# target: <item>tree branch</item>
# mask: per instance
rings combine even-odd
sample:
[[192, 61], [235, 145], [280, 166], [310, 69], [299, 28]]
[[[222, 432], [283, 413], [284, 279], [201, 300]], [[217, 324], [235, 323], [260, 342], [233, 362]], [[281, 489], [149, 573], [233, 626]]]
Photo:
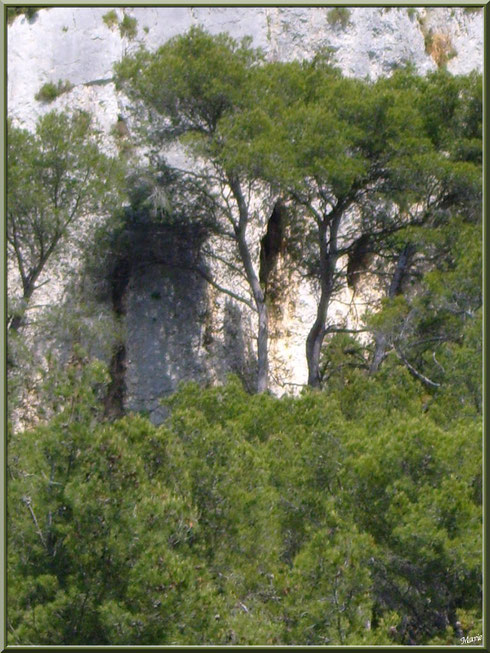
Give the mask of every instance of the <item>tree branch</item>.
[[256, 308], [254, 304], [248, 300], [238, 295], [232, 291], [222, 286], [215, 281], [208, 272], [200, 268], [195, 268], [196, 272], [211, 285], [221, 292], [244, 304], [248, 306], [251, 310], [256, 311]]
[[45, 549], [47, 550], [47, 545], [42, 532], [39, 526], [34, 512], [32, 508], [31, 502], [31, 498], [27, 496], [22, 497], [22, 501], [26, 506], [30, 513], [36, 528], [36, 530]]
[[394, 346], [394, 350], [398, 357], [404, 364], [407, 368], [413, 375], [424, 383], [432, 387], [440, 387], [441, 384], [433, 381], [415, 369], [407, 360], [400, 351], [398, 347]]

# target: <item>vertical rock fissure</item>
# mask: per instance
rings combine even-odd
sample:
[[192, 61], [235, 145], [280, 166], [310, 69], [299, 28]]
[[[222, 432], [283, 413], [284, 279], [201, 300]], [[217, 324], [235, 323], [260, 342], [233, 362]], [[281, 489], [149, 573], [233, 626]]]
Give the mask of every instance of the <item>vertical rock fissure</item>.
[[[109, 367], [110, 380], [105, 401], [105, 416], [116, 419], [124, 414], [124, 403], [126, 392], [126, 384], [125, 380], [126, 372], [126, 346], [125, 342], [120, 340], [115, 343]], [[121, 256], [116, 262], [112, 273], [111, 284], [111, 296], [112, 308], [116, 319], [119, 323], [123, 321], [126, 314], [126, 309], [125, 296], [131, 273], [131, 265], [128, 256]]]
[[278, 294], [278, 289], [273, 282], [272, 272], [276, 269], [278, 258], [284, 248], [285, 219], [284, 221], [285, 208], [280, 199], [275, 205], [267, 225], [267, 229], [265, 234], [261, 241], [260, 255], [259, 279], [264, 291], [266, 300], [274, 301]]
[[270, 372], [270, 379], [276, 386], [281, 384], [287, 373], [284, 367], [284, 358], [282, 352], [285, 343], [284, 339], [287, 332], [285, 324], [288, 314], [291, 266], [286, 262], [287, 252], [287, 218], [286, 209], [280, 198], [274, 206], [267, 224], [266, 232], [260, 242], [259, 279], [264, 295], [267, 311], [269, 340], [268, 345], [269, 357], [271, 365]]

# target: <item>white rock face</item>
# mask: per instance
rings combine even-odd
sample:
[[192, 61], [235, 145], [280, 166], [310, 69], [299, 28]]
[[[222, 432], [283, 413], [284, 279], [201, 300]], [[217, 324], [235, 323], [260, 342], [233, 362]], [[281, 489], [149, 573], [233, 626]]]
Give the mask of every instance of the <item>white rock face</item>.
[[[194, 25], [200, 25], [211, 33], [228, 32], [234, 39], [252, 35], [254, 46], [261, 47], [270, 58], [286, 60], [309, 58], [321, 47], [333, 47], [336, 61], [346, 75], [372, 78], [388, 73], [396, 66], [412, 61], [420, 73], [435, 69], [437, 65], [424, 48], [424, 35], [430, 30], [448, 35], [456, 52], [447, 65], [453, 74], [483, 69], [483, 11], [470, 12], [457, 8], [351, 8], [348, 22], [345, 27], [332, 21], [330, 7], [283, 7], [139, 7], [114, 9], [120, 22], [125, 14], [137, 20], [137, 35], [133, 40], [121, 35], [117, 26], [108, 27], [102, 18], [110, 9], [94, 7], [40, 9], [34, 18], [17, 17], [8, 30], [8, 113], [31, 127], [39, 115], [53, 108], [75, 104], [91, 108], [105, 127], [113, 124], [118, 107], [124, 107], [124, 100], [116, 95], [111, 81], [113, 64], [125, 54], [134, 50], [142, 43], [149, 49], [155, 49], [171, 37], [184, 32]], [[71, 93], [61, 96], [53, 104], [45, 105], [34, 100], [34, 95], [46, 81], [70, 80], [75, 87]]]
[[[334, 9], [327, 7], [137, 7], [114, 8], [118, 24], [109, 27], [103, 18], [111, 9], [106, 7], [67, 7], [40, 10], [34, 18], [17, 17], [8, 29], [8, 114], [19, 124], [32, 129], [40, 115], [55, 109], [79, 107], [93, 112], [100, 127], [107, 135], [107, 147], [115, 149], [110, 132], [120, 114], [126, 115], [127, 98], [116, 92], [112, 79], [113, 64], [143, 44], [151, 50], [197, 24], [212, 33], [226, 32], [235, 38], [252, 36], [254, 46], [261, 47], [272, 61], [309, 58], [320, 48], [331, 47], [336, 62], [347, 76], [375, 78], [389, 73], [396, 67], [411, 61], [421, 74], [437, 68], [437, 57], [429, 46], [430, 40], [439, 39], [447, 48], [449, 72], [463, 74], [483, 68], [483, 11], [469, 11], [462, 8], [350, 8], [343, 23]], [[215, 380], [224, 378], [226, 372], [252, 370], [254, 365], [247, 359], [256, 347], [253, 338], [255, 317], [229, 299], [207, 288], [207, 310], [200, 286], [185, 296], [182, 277], [174, 287], [159, 274], [152, 278], [135, 277], [128, 290], [126, 322], [127, 341], [127, 407], [137, 409], [145, 407], [158, 417], [157, 395], [171, 391], [181, 379]], [[279, 394], [299, 387], [306, 382], [305, 339], [315, 315], [315, 290], [303, 281], [287, 275], [287, 262], [279, 261], [287, 286], [280, 311], [271, 316], [271, 388]], [[354, 326], [363, 312], [362, 296], [354, 298], [347, 287], [331, 309], [332, 319], [342, 319], [347, 326]], [[45, 82], [70, 81], [74, 88], [48, 104], [37, 101], [34, 96]], [[137, 20], [137, 34], [133, 39], [121, 34], [119, 26], [125, 15]], [[186, 320], [201, 318], [200, 330], [178, 328], [178, 310]], [[251, 236], [258, 261], [259, 243], [267, 225], [263, 224]], [[189, 347], [196, 351], [195, 362], [187, 356]], [[50, 288], [43, 290], [52, 295], [61, 288]], [[179, 348], [186, 347], [186, 356], [180, 356]], [[184, 296], [170, 298], [179, 289]], [[166, 303], [157, 303], [161, 295]], [[231, 285], [235, 280], [224, 278]]]

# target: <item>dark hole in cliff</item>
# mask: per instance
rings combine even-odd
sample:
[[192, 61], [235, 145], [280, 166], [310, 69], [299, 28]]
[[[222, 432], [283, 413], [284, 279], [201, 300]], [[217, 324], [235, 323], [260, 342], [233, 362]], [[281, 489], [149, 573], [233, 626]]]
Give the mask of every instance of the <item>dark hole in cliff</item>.
[[261, 241], [260, 258], [259, 279], [266, 295], [270, 299], [274, 299], [280, 289], [276, 288], [272, 282], [273, 273], [277, 265], [277, 261], [280, 254], [284, 251], [285, 245], [285, 236], [286, 208], [280, 199], [275, 204], [267, 225], [267, 229], [265, 234]]
[[[190, 222], [174, 222], [154, 221], [146, 210], [128, 208], [122, 228], [114, 236], [111, 245], [111, 260], [108, 277], [111, 304], [115, 316], [126, 323], [129, 316], [128, 293], [129, 287], [136, 292], [141, 292], [155, 304], [169, 302], [168, 287], [173, 287], [189, 315], [195, 307], [191, 303], [189, 293], [183, 293], [187, 283], [198, 288], [202, 280], [193, 270], [202, 263], [199, 250], [207, 234], [205, 226]], [[105, 411], [107, 417], [116, 419], [124, 414], [128, 399], [127, 383], [128, 373], [128, 360], [131, 356], [132, 365], [138, 365], [133, 359], [131, 342], [123, 343], [119, 341], [114, 345], [109, 370], [111, 379], [106, 396]], [[174, 321], [181, 318], [174, 315], [183, 306], [170, 304], [163, 319], [162, 331], [168, 334], [167, 346], [176, 348], [176, 340], [192, 342], [191, 331], [198, 329], [197, 320], [188, 319], [182, 329], [175, 329]], [[163, 343], [159, 341], [154, 343], [155, 351], [155, 369], [160, 377], [154, 381], [163, 387], [178, 371], [168, 372], [164, 364], [165, 356], [161, 355]], [[175, 368], [181, 367], [182, 359], [189, 366], [189, 359], [193, 354], [190, 346], [184, 346], [178, 360], [171, 361]], [[148, 314], [142, 318], [153, 323], [163, 318], [161, 314], [157, 317]], [[154, 285], [159, 283], [163, 284], [161, 288]]]
[[116, 261], [112, 272], [111, 285], [111, 292], [112, 306], [114, 311], [117, 316], [121, 316], [125, 314], [124, 298], [126, 289], [129, 281], [131, 270], [131, 263], [129, 259], [126, 255], [122, 254]]
[[373, 255], [371, 239], [368, 234], [363, 234], [351, 244], [348, 254], [347, 277], [347, 283], [350, 289], [355, 291], [363, 272], [367, 269], [369, 263]]

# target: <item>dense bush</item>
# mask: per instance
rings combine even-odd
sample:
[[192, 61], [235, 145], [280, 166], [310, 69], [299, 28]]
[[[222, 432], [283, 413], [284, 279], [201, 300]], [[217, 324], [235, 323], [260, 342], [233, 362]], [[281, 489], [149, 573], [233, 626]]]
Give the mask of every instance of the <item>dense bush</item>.
[[65, 81], [59, 80], [57, 84], [50, 82], [45, 83], [35, 95], [35, 99], [42, 102], [49, 103], [55, 100], [59, 96], [73, 89], [73, 84], [67, 80]]
[[[234, 378], [225, 386], [206, 389], [189, 383], [167, 401], [172, 414], [160, 428], [137, 414], [113, 423], [101, 423], [95, 396], [104, 378], [102, 367], [93, 365], [72, 375], [61, 388], [66, 406], [50, 424], [11, 437], [9, 455], [9, 640], [11, 644], [154, 644], [319, 645], [330, 644], [459, 643], [459, 637], [479, 633], [481, 576], [481, 437], [477, 413], [454, 415], [451, 425], [441, 425], [426, 412], [424, 391], [403, 367], [395, 367], [382, 378], [370, 378], [353, 368], [347, 383], [328, 392], [308, 392], [298, 398], [277, 399], [267, 395], [249, 396]], [[453, 398], [440, 397], [440, 409]]]

